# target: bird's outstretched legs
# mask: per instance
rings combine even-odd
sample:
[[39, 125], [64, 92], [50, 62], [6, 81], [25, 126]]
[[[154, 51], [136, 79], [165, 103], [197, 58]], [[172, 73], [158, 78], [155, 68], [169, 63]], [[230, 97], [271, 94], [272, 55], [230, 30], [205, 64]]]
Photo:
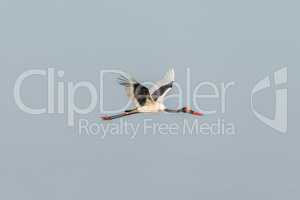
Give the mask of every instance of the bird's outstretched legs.
[[130, 115], [141, 113], [139, 112], [135, 109], [131, 109], [133, 110], [126, 110], [125, 112], [118, 114], [110, 116], [105, 116], [101, 117], [103, 121], [104, 120], [110, 120], [123, 117]]
[[165, 109], [166, 112], [173, 113], [179, 113], [183, 112], [181, 113], [186, 113], [198, 116], [202, 116], [204, 114], [200, 112], [196, 112], [191, 109], [188, 107], [183, 107], [183, 108], [175, 110], [173, 109]]

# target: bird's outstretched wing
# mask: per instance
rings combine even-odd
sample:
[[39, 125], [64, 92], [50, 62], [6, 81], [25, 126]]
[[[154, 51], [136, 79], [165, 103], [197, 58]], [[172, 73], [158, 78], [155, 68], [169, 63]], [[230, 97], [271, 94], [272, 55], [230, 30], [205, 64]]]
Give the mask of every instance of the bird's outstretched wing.
[[148, 88], [144, 86], [138, 82], [133, 78], [129, 75], [128, 74], [124, 75], [120, 75], [120, 76], [118, 79], [119, 84], [124, 86], [128, 97], [131, 100], [138, 106], [144, 106], [147, 102], [148, 101], [152, 101]]
[[170, 91], [173, 85], [173, 83], [175, 80], [175, 76], [174, 69], [170, 69], [166, 74], [163, 79], [159, 81], [150, 89], [150, 93], [153, 100], [155, 101], [162, 102], [167, 93]]

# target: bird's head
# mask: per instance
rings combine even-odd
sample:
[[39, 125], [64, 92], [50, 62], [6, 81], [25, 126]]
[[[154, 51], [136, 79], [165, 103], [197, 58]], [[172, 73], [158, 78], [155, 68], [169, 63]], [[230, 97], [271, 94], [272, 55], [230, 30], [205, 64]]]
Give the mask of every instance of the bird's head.
[[204, 113], [198, 112], [193, 111], [190, 107], [184, 107], [180, 110], [184, 113], [187, 113], [199, 116], [202, 116], [203, 114]]

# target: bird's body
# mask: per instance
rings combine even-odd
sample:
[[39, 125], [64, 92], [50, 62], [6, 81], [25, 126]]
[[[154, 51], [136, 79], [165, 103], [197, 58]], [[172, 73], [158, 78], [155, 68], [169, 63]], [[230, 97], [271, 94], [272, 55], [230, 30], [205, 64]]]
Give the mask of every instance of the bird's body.
[[126, 110], [125, 112], [118, 115], [101, 117], [105, 120], [109, 120], [129, 115], [140, 113], [148, 113], [161, 112], [165, 111], [166, 112], [177, 113], [181, 112], [188, 113], [196, 115], [202, 115], [202, 113], [192, 111], [192, 110], [186, 107], [176, 110], [167, 109], [163, 104], [164, 98], [168, 92], [172, 89], [175, 78], [175, 74], [173, 68], [167, 72], [167, 73], [162, 80], [158, 81], [153, 87], [149, 89], [138, 82], [128, 74], [121, 75], [119, 79], [119, 84], [124, 86], [128, 97], [134, 102], [135, 108], [130, 110]]
[[164, 111], [166, 107], [161, 103], [159, 102], [154, 101], [152, 102], [147, 103], [143, 106], [137, 107], [137, 111], [142, 112], [148, 113], [151, 112], [160, 112]]

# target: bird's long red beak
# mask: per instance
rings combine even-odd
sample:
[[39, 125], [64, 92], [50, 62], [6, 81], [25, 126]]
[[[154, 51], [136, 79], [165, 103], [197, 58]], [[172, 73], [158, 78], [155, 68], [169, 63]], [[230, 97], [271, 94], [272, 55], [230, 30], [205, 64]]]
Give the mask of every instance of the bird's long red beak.
[[203, 114], [204, 113], [198, 112], [193, 111], [191, 114], [198, 116], [202, 116]]

